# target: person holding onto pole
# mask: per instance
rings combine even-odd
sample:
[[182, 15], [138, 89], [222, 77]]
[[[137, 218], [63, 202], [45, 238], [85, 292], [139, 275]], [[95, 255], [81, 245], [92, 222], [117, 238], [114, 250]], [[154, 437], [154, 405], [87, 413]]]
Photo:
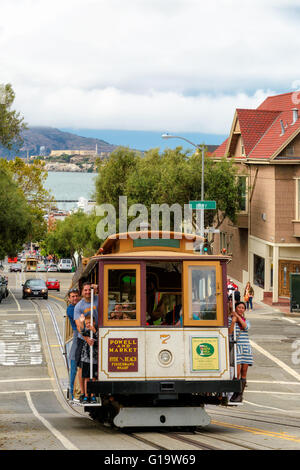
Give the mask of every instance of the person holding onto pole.
[[[91, 315], [84, 316], [83, 313], [80, 317], [80, 322], [82, 326], [80, 330], [82, 336], [91, 338], [93, 348], [92, 349], [92, 358], [91, 355], [90, 346], [87, 341], [83, 345], [81, 353], [81, 364], [82, 376], [84, 388], [84, 397], [82, 401], [83, 404], [92, 403], [97, 403], [95, 395], [88, 396], [87, 389], [87, 384], [89, 380], [96, 381], [98, 374], [97, 362], [98, 364], [98, 331], [95, 326], [95, 321], [93, 318], [93, 323], [92, 325]], [[90, 366], [92, 360], [93, 366], [93, 370], [92, 377], [90, 377]]]
[[82, 287], [82, 298], [75, 307], [74, 312], [74, 320], [76, 324], [78, 332], [77, 346], [75, 355], [75, 359], [77, 364], [78, 370], [78, 377], [81, 391], [80, 402], [82, 402], [85, 396], [84, 383], [82, 377], [81, 356], [82, 348], [86, 341], [89, 346], [93, 346], [93, 339], [89, 336], [83, 336], [80, 331], [82, 327], [82, 323], [80, 319], [81, 315], [87, 316], [88, 315], [92, 316], [95, 321], [95, 325], [97, 330], [98, 322], [98, 297], [96, 294], [93, 298], [93, 314], [91, 311], [92, 293], [92, 289], [95, 291], [98, 287], [89, 282], [85, 282]]
[[237, 374], [237, 379], [242, 379], [242, 391], [234, 393], [229, 402], [236, 402], [234, 403], [242, 402], [244, 389], [246, 385], [246, 380], [248, 367], [253, 365], [253, 357], [248, 332], [250, 326], [250, 322], [244, 318], [246, 307], [245, 302], [237, 302], [235, 305], [235, 309], [232, 314], [228, 319], [229, 335], [233, 335], [235, 329], [236, 339], [236, 352]]
[[76, 288], [69, 290], [68, 294], [68, 298], [69, 304], [67, 308], [67, 315], [69, 319], [73, 332], [73, 337], [71, 349], [69, 354], [70, 368], [70, 378], [69, 376], [70, 384], [70, 397], [73, 401], [74, 397], [74, 384], [77, 371], [77, 366], [75, 358], [75, 354], [77, 346], [77, 339], [78, 333], [76, 324], [74, 320], [74, 311], [76, 304], [80, 301], [79, 294], [79, 290]]

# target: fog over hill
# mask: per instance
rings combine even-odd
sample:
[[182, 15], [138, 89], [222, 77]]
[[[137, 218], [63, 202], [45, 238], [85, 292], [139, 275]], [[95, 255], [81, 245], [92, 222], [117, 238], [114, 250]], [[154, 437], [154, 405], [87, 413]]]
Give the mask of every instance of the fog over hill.
[[27, 151], [29, 156], [42, 154], [45, 155], [49, 155], [52, 150], [90, 150], [95, 151], [97, 144], [97, 153], [104, 152], [111, 152], [117, 147], [103, 140], [95, 138], [82, 137], [69, 132], [64, 132], [52, 127], [31, 127], [22, 133], [23, 143], [22, 149], [9, 151], [0, 146], [0, 157], [13, 158], [16, 156], [27, 157]]

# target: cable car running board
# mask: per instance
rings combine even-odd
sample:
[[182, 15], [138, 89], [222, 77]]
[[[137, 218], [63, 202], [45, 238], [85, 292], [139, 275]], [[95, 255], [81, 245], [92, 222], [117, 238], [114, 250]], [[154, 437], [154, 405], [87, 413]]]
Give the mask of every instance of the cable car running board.
[[130, 407], [123, 407], [119, 412], [113, 421], [116, 426], [121, 428], [128, 427], [153, 427], [166, 426], [164, 427], [173, 426], [205, 426], [209, 425], [211, 420], [204, 408], [198, 407], [136, 407], [138, 408]]

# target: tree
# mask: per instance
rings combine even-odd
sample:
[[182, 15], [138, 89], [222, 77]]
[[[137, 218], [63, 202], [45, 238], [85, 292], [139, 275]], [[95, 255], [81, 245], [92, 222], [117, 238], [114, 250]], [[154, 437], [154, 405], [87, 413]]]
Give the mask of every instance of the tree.
[[3, 259], [7, 255], [14, 255], [21, 249], [23, 244], [27, 241], [33, 231], [34, 219], [30, 208], [23, 194], [19, 189], [17, 185], [12, 179], [9, 174], [2, 169], [0, 169], [0, 185], [1, 189], [0, 198], [0, 259]]
[[23, 117], [21, 117], [19, 113], [11, 109], [15, 98], [15, 94], [10, 84], [0, 84], [0, 143], [6, 148], [10, 150], [15, 146], [20, 148], [22, 144], [21, 132], [27, 128]]
[[140, 154], [128, 148], [119, 147], [111, 154], [109, 159], [100, 161], [98, 168], [98, 176], [96, 180], [96, 199], [98, 204], [108, 203], [114, 205], [117, 209], [119, 202], [119, 196], [126, 193], [126, 184], [128, 176], [136, 167]]
[[38, 160], [29, 165], [19, 158], [15, 158], [15, 160], [8, 161], [4, 159], [0, 159], [0, 169], [4, 170], [15, 182], [27, 201], [34, 219], [34, 228], [31, 235], [33, 241], [38, 241], [45, 235], [47, 227], [44, 218], [45, 213], [49, 212], [50, 208], [55, 202], [54, 198], [49, 191], [44, 188], [44, 184], [48, 174], [45, 168], [45, 162]]
[[87, 257], [92, 256], [99, 248], [102, 241], [97, 237], [96, 230], [96, 226], [100, 219], [93, 214], [88, 215], [81, 211], [79, 211], [67, 217], [62, 221], [57, 221], [53, 230], [49, 231], [41, 244], [41, 245], [45, 253], [54, 255], [59, 258], [67, 258], [71, 257], [75, 266], [76, 266], [75, 252], [79, 257], [79, 265], [82, 256]]

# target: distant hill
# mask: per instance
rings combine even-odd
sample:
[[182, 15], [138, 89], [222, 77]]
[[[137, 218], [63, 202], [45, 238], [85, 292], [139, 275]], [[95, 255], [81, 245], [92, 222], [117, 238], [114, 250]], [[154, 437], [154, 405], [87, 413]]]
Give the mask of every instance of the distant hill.
[[26, 157], [28, 152], [29, 156], [42, 154], [45, 155], [49, 155], [52, 150], [91, 150], [95, 151], [97, 144], [97, 153], [104, 152], [112, 152], [117, 146], [108, 143], [101, 139], [82, 137], [68, 132], [64, 132], [52, 127], [32, 127], [22, 133], [22, 137], [24, 142], [21, 149], [9, 151], [0, 146], [0, 157], [13, 158], [16, 156]]

